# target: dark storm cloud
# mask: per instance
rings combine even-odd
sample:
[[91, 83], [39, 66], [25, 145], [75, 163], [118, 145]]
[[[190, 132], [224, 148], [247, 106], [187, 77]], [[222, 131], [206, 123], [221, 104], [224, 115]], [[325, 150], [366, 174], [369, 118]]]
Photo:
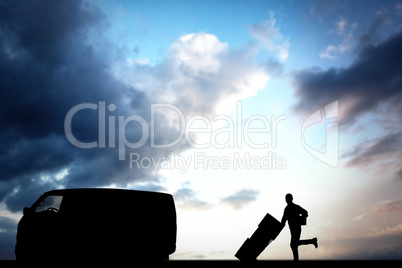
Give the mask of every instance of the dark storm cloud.
[[295, 82], [297, 89], [297, 97], [299, 97], [299, 101], [295, 107], [296, 111], [309, 113], [326, 105], [336, 100], [347, 105], [343, 111], [342, 124], [347, 125], [353, 123], [360, 116], [377, 108], [379, 104], [390, 101], [393, 105], [400, 105], [402, 98], [402, 52], [400, 48], [402, 47], [402, 32], [399, 32], [378, 45], [369, 45], [360, 50], [355, 60], [352, 65], [346, 68], [332, 68], [328, 70], [314, 69], [307, 69], [295, 73]]
[[[389, 133], [370, 142], [364, 142], [348, 150], [343, 156], [349, 158], [347, 165], [361, 167], [373, 166], [380, 169], [380, 164], [386, 164], [390, 168], [398, 168], [400, 162], [398, 154], [402, 146], [400, 128], [402, 120], [402, 31], [400, 31], [381, 42], [378, 42], [378, 28], [384, 23], [386, 14], [384, 10], [378, 14], [366, 32], [362, 34], [356, 49], [356, 58], [350, 66], [345, 68], [332, 68], [327, 70], [315, 69], [305, 69], [295, 73], [296, 94], [299, 100], [295, 107], [295, 112], [308, 114], [334, 101], [339, 100], [339, 117], [341, 130], [345, 130], [351, 127], [362, 116], [373, 112], [382, 117], [380, 121], [371, 123], [380, 123]], [[380, 110], [381, 105], [388, 108]]]
[[401, 131], [396, 133], [391, 133], [367, 144], [360, 144], [349, 153], [345, 154], [344, 157], [349, 157], [351, 158], [347, 163], [348, 166], [367, 166], [373, 163], [381, 163], [382, 161], [386, 161], [390, 159], [394, 160], [396, 159], [391, 158], [395, 155], [397, 158], [402, 142], [402, 135]]
[[375, 210], [375, 212], [379, 214], [390, 213], [398, 213], [402, 212], [402, 201], [400, 200], [396, 200], [398, 201], [394, 201], [388, 202], [384, 204], [378, 205]]
[[[1, 153], [0, 158], [0, 202], [4, 202], [10, 210], [17, 211], [33, 202], [41, 193], [56, 187], [87, 187], [106, 186], [113, 183], [122, 187], [133, 181], [156, 180], [149, 170], [130, 168], [127, 162], [118, 160], [118, 146], [111, 148], [80, 149], [72, 145], [67, 139], [64, 132], [64, 120], [69, 110], [78, 104], [106, 102], [106, 106], [112, 103], [117, 107], [112, 115], [126, 117], [136, 114], [149, 121], [150, 100], [145, 94], [117, 80], [110, 69], [110, 63], [122, 54], [122, 50], [109, 42], [102, 36], [108, 25], [106, 17], [98, 8], [90, 3], [72, 0], [66, 1], [0, 1], [0, 126]], [[81, 110], [72, 120], [73, 135], [80, 141], [89, 142], [98, 140], [98, 110]], [[148, 143], [134, 151], [143, 156], [153, 156], [168, 155], [162, 150], [151, 150]], [[134, 123], [127, 127], [126, 136], [129, 141], [134, 142], [140, 139], [142, 132]], [[164, 126], [164, 133], [156, 133], [155, 140], [158, 145], [171, 136], [168, 126]], [[69, 170], [63, 179], [57, 176], [64, 170]]]

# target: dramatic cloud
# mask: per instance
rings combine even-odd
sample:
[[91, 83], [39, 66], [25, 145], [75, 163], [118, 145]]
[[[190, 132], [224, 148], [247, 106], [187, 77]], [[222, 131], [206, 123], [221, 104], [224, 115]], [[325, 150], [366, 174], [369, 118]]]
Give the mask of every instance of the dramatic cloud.
[[383, 34], [385, 25], [389, 25], [396, 21], [399, 16], [400, 11], [397, 4], [393, 9], [388, 9], [383, 7], [377, 11], [374, 18], [364, 34], [360, 36], [359, 41], [358, 48], [360, 49], [372, 44], [376, 44], [380, 42]]
[[396, 201], [394, 201], [388, 202], [381, 204], [376, 207], [375, 212], [379, 214], [392, 213], [398, 213], [402, 212], [402, 201], [400, 200]]
[[[373, 42], [376, 31], [384, 18], [381, 14], [376, 17], [368, 31], [361, 36], [356, 58], [348, 68], [332, 68], [328, 70], [323, 70], [315, 68], [301, 70], [294, 74], [296, 89], [296, 94], [299, 100], [295, 107], [297, 113], [308, 114], [334, 101], [339, 100], [339, 119], [341, 130], [348, 129], [361, 118], [366, 115], [377, 115], [376, 122], [382, 124], [388, 133], [369, 142], [365, 141], [346, 152], [342, 157], [350, 157], [347, 166], [367, 167], [371, 166], [384, 169], [384, 167], [395, 169], [400, 166], [400, 152], [402, 143], [400, 130], [402, 106], [402, 54], [401, 50], [402, 44], [402, 31], [397, 32], [378, 44]], [[338, 32], [343, 33], [348, 23], [344, 22], [338, 25]]]
[[196, 196], [196, 191], [195, 193], [192, 189], [184, 187], [180, 189], [176, 192], [173, 194], [177, 207], [186, 210], [196, 210], [201, 211], [209, 209], [213, 206], [210, 204], [204, 201], [199, 200]]
[[130, 61], [126, 64], [118, 66], [119, 77], [127, 84], [141, 91], [161, 103], [168, 103], [179, 107], [186, 116], [197, 114], [214, 114], [228, 112], [232, 109], [238, 99], [242, 99], [255, 95], [259, 89], [264, 88], [269, 78], [268, 72], [277, 73], [280, 66], [275, 66], [270, 62], [265, 65], [260, 65], [254, 62], [255, 48], [250, 46], [237, 50], [230, 50], [227, 43], [220, 42], [215, 35], [204, 33], [198, 33], [183, 36], [174, 42], [168, 51], [166, 58], [159, 64], [152, 66], [143, 61]]
[[378, 10], [374, 18], [370, 24], [359, 37], [355, 37], [358, 26], [343, 19], [338, 21], [334, 33], [342, 37], [341, 43], [337, 45], [329, 45], [321, 57], [333, 58], [354, 47], [356, 57], [351, 65], [345, 68], [331, 68], [327, 70], [316, 68], [304, 69], [294, 73], [299, 101], [294, 109], [298, 112], [312, 111], [336, 100], [340, 100], [343, 106], [341, 117], [344, 126], [348, 126], [361, 116], [376, 109], [381, 104], [388, 103], [396, 109], [399, 115], [401, 110], [402, 95], [401, 91], [402, 83], [401, 75], [402, 71], [402, 65], [401, 61], [402, 55], [400, 48], [402, 41], [402, 31], [398, 30], [387, 37], [381, 36], [380, 31], [384, 25], [390, 24], [398, 13], [396, 6], [395, 9], [390, 11], [384, 8]]
[[[197, 196], [197, 192], [186, 186], [178, 190], [173, 194], [174, 196], [177, 207], [186, 210], [196, 210], [201, 211], [213, 208], [216, 204], [210, 203], [200, 200]], [[258, 191], [251, 189], [243, 189], [226, 197], [221, 198], [219, 203], [230, 207], [235, 210], [240, 209], [252, 202], [256, 201], [259, 193]]]
[[[349, 153], [344, 155], [344, 157], [352, 157], [347, 163], [348, 166], [357, 166], [361, 167], [374, 166], [381, 164], [383, 165], [390, 161], [392, 163], [400, 159], [400, 152], [402, 141], [402, 135], [401, 131], [396, 133], [392, 133], [370, 142], [360, 144]], [[399, 163], [396, 163], [397, 167], [399, 167]]]
[[370, 232], [369, 236], [384, 236], [393, 235], [391, 236], [401, 235], [402, 231], [402, 224], [398, 224], [398, 225], [390, 227], [384, 229], [380, 229], [374, 230], [371, 234]]
[[402, 54], [400, 48], [402, 44], [402, 33], [398, 33], [376, 46], [368, 46], [361, 50], [353, 64], [347, 68], [342, 68], [338, 69], [332, 68], [325, 71], [318, 69], [306, 69], [295, 73], [295, 82], [297, 89], [297, 94], [299, 101], [295, 107], [297, 112], [309, 112], [324, 106], [336, 100], [338, 100], [345, 105], [342, 116], [343, 124], [349, 124], [354, 122], [360, 116], [372, 111], [382, 103], [389, 102], [396, 106], [400, 106], [402, 95], [401, 91], [402, 83]]
[[257, 200], [257, 197], [259, 193], [258, 191], [251, 189], [243, 189], [239, 191], [222, 199], [222, 203], [230, 206], [234, 209], [240, 209], [245, 206], [252, 202]]
[[[98, 8], [87, 2], [75, 1], [41, 1], [27, 2], [22, 5], [17, 1], [2, 2], [0, 18], [0, 86], [2, 97], [0, 101], [0, 123], [3, 127], [0, 133], [2, 154], [0, 158], [0, 202], [4, 202], [9, 210], [16, 211], [29, 204], [43, 192], [52, 188], [69, 187], [89, 187], [115, 185], [124, 186], [135, 181], [158, 180], [149, 172], [142, 169], [130, 168], [127, 162], [119, 161], [118, 148], [110, 146], [103, 148], [83, 149], [73, 146], [67, 139], [64, 132], [64, 121], [69, 110], [79, 104], [88, 103], [96, 105], [96, 109], [87, 109], [79, 111], [73, 118], [71, 128], [75, 138], [83, 142], [98, 141], [100, 102], [114, 105], [115, 111], [113, 115], [126, 117], [132, 115], [138, 115], [149, 121], [150, 100], [144, 93], [124, 84], [115, 78], [111, 68], [113, 60], [118, 60], [123, 51], [109, 42], [103, 36], [107, 22], [106, 18]], [[127, 125], [126, 131], [121, 130], [129, 141], [134, 142], [139, 140], [142, 134], [141, 130], [132, 123]], [[164, 150], [149, 150], [149, 142], [135, 152], [145, 156], [167, 155]], [[171, 127], [163, 125], [165, 132], [155, 134], [154, 139], [160, 143], [169, 137]], [[106, 134], [105, 139], [109, 139], [109, 131], [105, 130]], [[115, 136], [119, 137], [116, 130]]]

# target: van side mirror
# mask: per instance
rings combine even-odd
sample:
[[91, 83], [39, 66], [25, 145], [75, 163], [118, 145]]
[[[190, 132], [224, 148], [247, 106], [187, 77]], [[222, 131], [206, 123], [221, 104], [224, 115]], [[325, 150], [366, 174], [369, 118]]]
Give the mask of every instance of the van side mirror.
[[23, 215], [27, 215], [31, 214], [31, 211], [29, 207], [24, 207], [23, 211]]

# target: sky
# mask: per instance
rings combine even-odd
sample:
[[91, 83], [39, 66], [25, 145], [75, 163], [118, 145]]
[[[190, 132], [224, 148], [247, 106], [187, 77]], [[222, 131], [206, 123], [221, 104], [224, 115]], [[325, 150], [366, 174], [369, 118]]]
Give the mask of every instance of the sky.
[[[21, 217], [23, 207], [31, 205], [42, 193], [52, 189], [106, 187], [165, 192], [174, 195], [178, 228], [177, 249], [170, 259], [232, 259], [246, 238], [251, 236], [267, 212], [280, 221], [285, 205], [285, 194], [292, 193], [295, 201], [310, 213], [302, 232], [302, 238], [318, 237], [319, 247], [305, 246], [299, 248], [300, 259], [402, 259], [402, 247], [402, 1], [108, 1], [104, 0], [36, 1], [1, 1], [0, 6], [0, 193], [0, 259], [13, 259], [17, 223]], [[289, 230], [286, 226], [276, 240], [260, 255], [258, 259], [292, 259]]]

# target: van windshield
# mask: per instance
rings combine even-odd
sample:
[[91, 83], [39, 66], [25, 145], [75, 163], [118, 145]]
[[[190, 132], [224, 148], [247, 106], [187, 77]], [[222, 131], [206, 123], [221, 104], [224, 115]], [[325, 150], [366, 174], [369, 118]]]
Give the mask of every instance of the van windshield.
[[59, 196], [53, 195], [52, 196], [48, 196], [46, 197], [36, 206], [35, 211], [36, 212], [48, 211], [57, 212], [59, 211], [63, 196]]

